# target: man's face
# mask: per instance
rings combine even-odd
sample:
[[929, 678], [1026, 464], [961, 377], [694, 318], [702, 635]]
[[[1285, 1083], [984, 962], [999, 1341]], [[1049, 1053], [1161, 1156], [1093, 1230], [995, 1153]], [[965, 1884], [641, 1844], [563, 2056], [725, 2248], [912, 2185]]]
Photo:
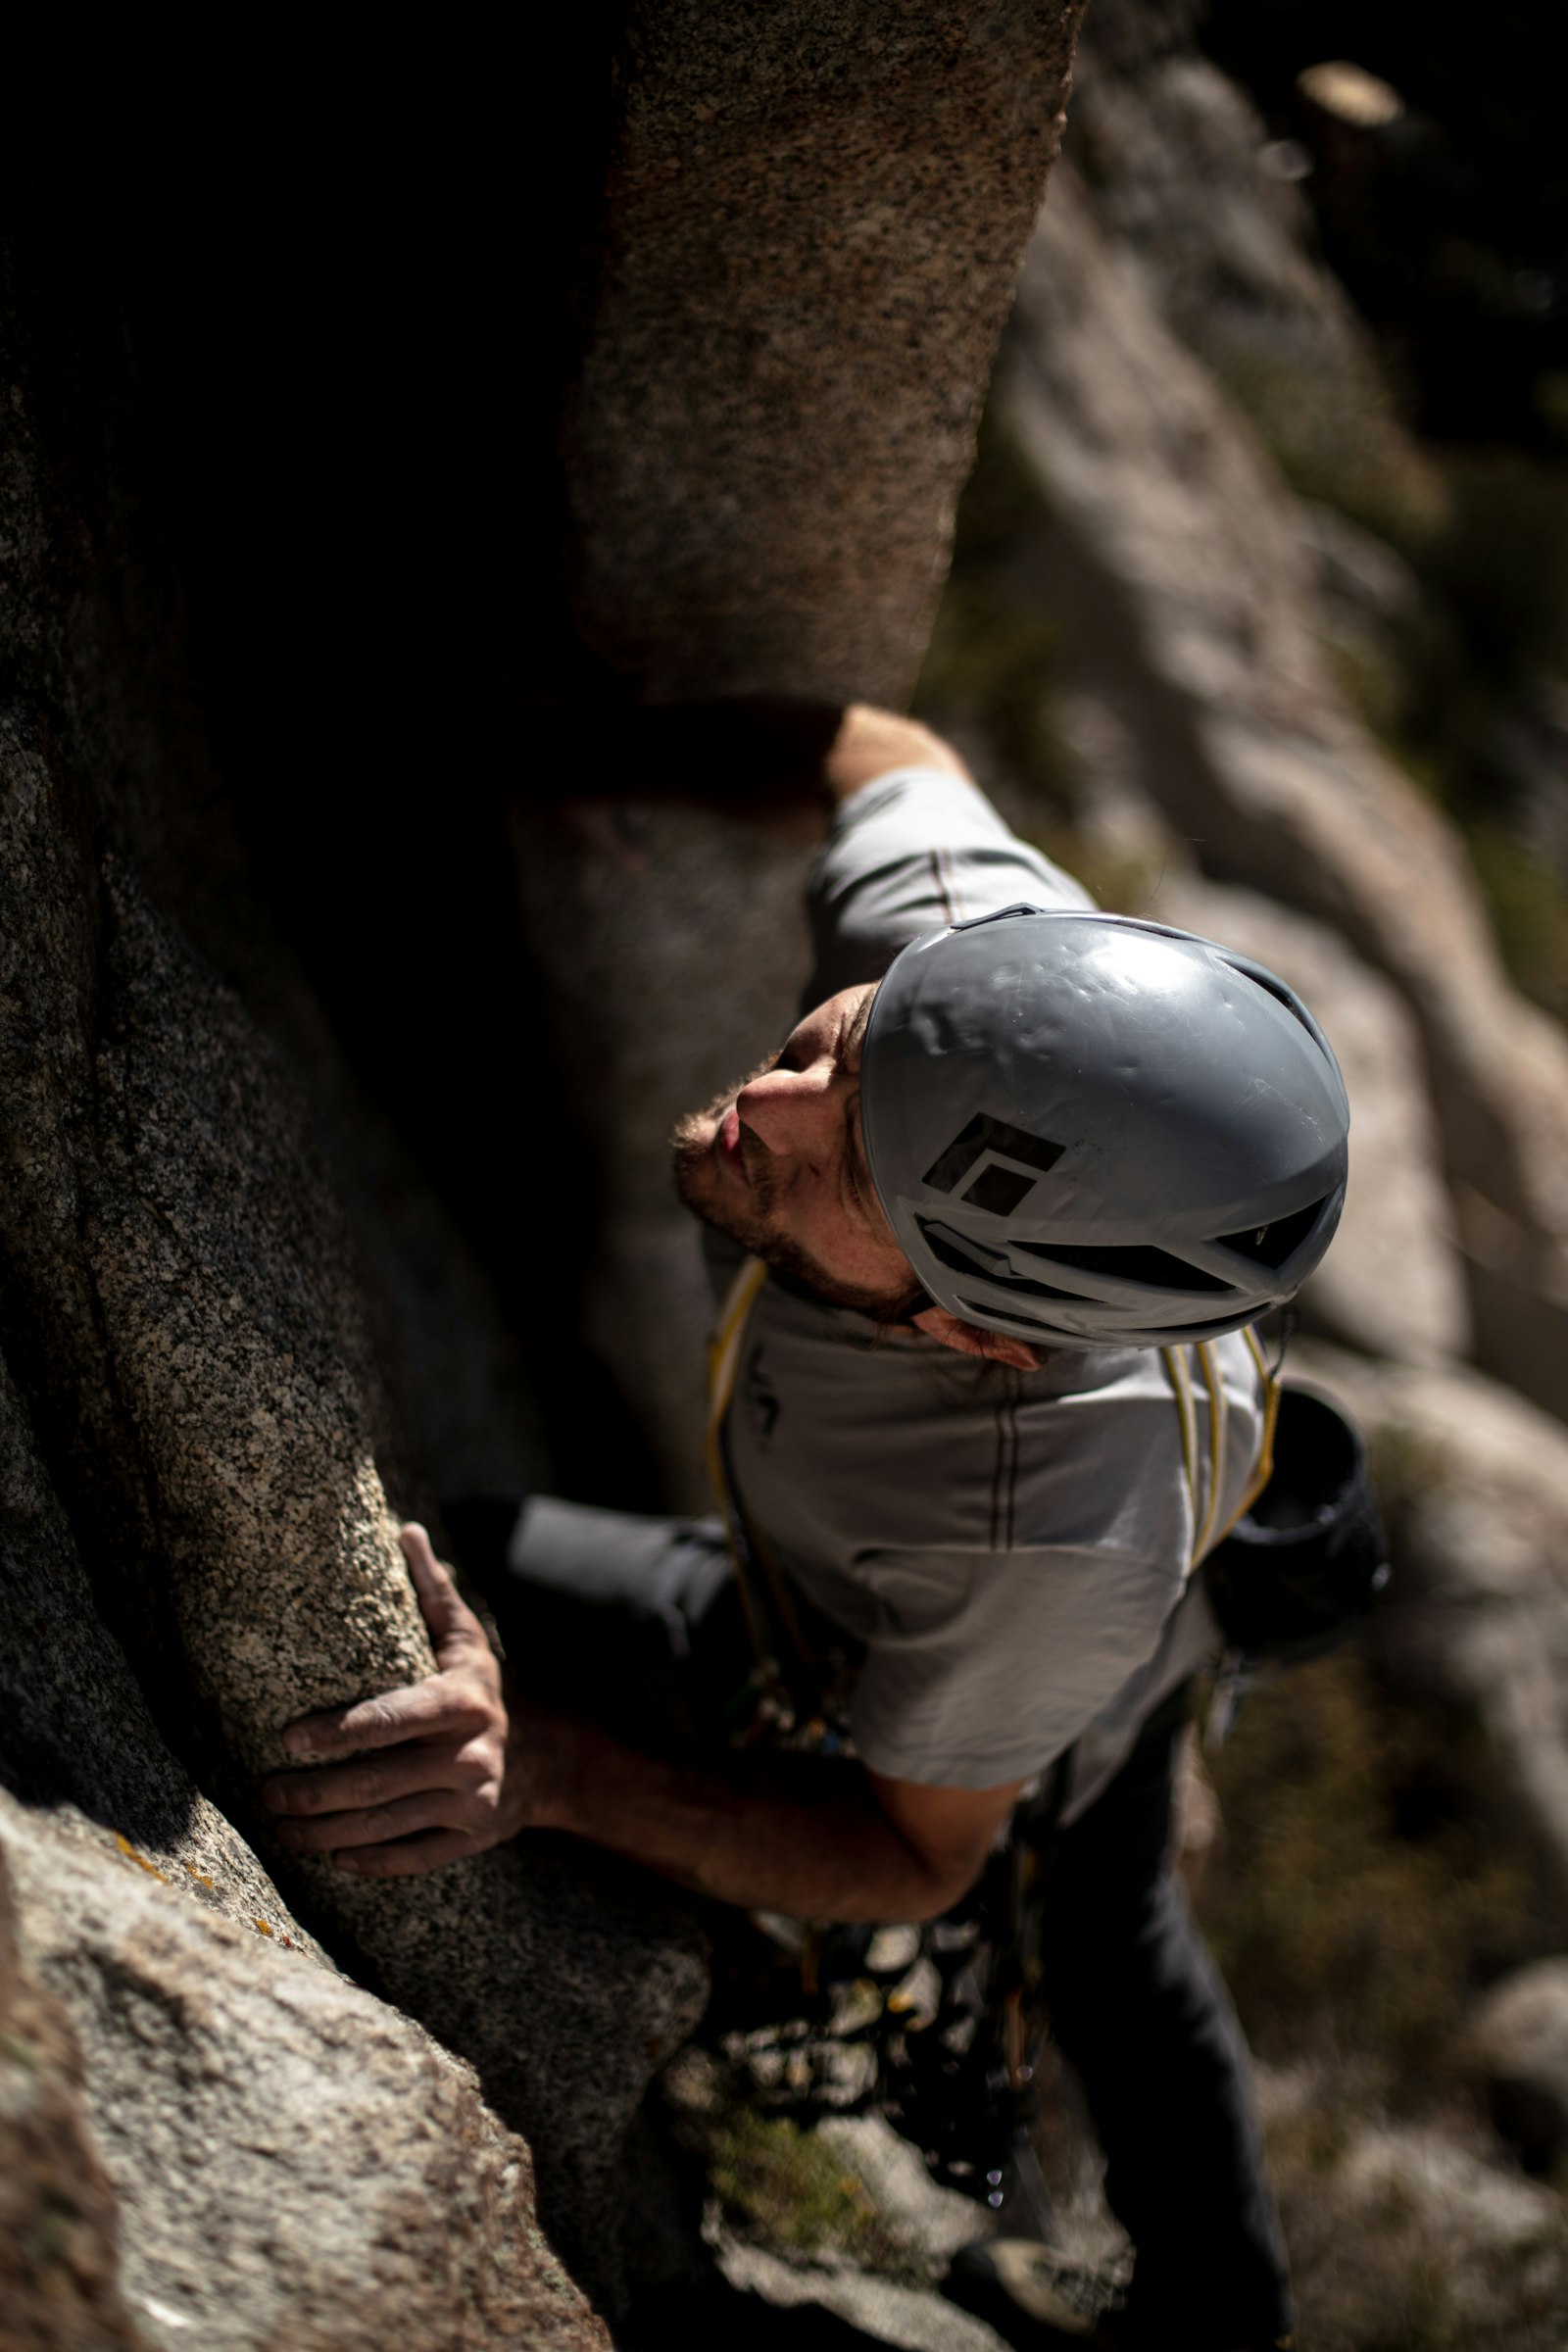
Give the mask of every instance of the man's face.
[[760, 1070], [678, 1123], [672, 1140], [677, 1187], [685, 1203], [706, 1221], [829, 1301], [879, 1315], [891, 1314], [915, 1292], [915, 1278], [883, 1214], [866, 1164], [859, 1116], [860, 1057], [875, 983], [844, 991], [817, 1006], [798, 1024], [777, 1055]]

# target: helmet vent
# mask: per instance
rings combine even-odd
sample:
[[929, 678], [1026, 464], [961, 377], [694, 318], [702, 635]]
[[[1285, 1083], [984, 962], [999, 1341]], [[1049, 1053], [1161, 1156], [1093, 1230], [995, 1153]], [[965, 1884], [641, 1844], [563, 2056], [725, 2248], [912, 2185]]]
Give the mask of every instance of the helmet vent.
[[1198, 1293], [1226, 1294], [1234, 1287], [1224, 1279], [1152, 1246], [1093, 1247], [1014, 1242], [1010, 1247], [1060, 1266], [1120, 1278], [1161, 1289]]
[[1325, 1205], [1326, 1196], [1297, 1211], [1260, 1227], [1219, 1237], [1222, 1246], [1261, 1266], [1276, 1269], [1284, 1265], [1310, 1233]]
[[[982, 1279], [1006, 1292], [1056, 1299], [1076, 1298], [1077, 1295], [1012, 1274], [1000, 1256], [977, 1246], [973, 1254], [965, 1253], [941, 1226], [924, 1219], [916, 1219], [924, 1241], [934, 1255], [947, 1267], [971, 1279]], [[990, 1262], [978, 1263], [976, 1258], [983, 1257]]]

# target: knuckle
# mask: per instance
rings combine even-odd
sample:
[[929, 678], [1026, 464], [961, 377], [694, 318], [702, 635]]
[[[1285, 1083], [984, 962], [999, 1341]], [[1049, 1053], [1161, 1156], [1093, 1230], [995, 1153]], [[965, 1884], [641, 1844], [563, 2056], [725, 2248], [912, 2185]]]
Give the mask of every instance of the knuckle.
[[357, 1771], [354, 1786], [354, 1802], [360, 1806], [369, 1808], [377, 1806], [385, 1795], [385, 1784], [383, 1774], [373, 1766], [364, 1766]]

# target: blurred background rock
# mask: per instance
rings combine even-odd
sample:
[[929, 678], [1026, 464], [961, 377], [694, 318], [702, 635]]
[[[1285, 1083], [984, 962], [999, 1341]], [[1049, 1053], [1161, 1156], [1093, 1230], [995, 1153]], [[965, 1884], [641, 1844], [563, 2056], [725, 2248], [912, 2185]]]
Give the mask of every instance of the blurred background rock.
[[1013, 817], [1117, 906], [1214, 932], [1279, 967], [1320, 1011], [1343, 1056], [1353, 1104], [1351, 1196], [1340, 1241], [1305, 1298], [1296, 1369], [1344, 1396], [1372, 1435], [1397, 1578], [1387, 1609], [1356, 1647], [1253, 1694], [1213, 1769], [1221, 1823], [1197, 1879], [1203, 1916], [1263, 2066], [1268, 2125], [1311, 2347], [1556, 2345], [1568, 2338], [1559, 1961], [1565, 1940], [1568, 1378], [1563, 1278], [1568, 750], [1562, 731], [1568, 661], [1568, 205], [1535, 17], [1506, 6], [1479, 28], [1456, 9], [1091, 5], [1062, 157], [1004, 344], [918, 705], [1003, 788]]

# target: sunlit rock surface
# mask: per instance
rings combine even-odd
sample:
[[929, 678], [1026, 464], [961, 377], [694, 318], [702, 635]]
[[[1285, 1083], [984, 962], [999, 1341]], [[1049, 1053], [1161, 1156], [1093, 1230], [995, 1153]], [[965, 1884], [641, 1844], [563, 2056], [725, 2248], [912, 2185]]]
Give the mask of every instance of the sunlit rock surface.
[[[388, 2342], [591, 2352], [609, 2339], [538, 2231], [529, 2150], [483, 2103], [474, 2077], [407, 2017], [248, 1923], [217, 1917], [72, 1809], [24, 1808], [0, 1791], [0, 1864], [15, 1892], [14, 1934], [22, 1982], [48, 1999], [54, 2043], [12, 2012], [5, 2057], [28, 2070], [36, 2107], [47, 2089], [81, 2150], [58, 2204], [72, 2230], [69, 2276], [84, 2305], [78, 2333], [18, 2332], [15, 2305], [0, 2322], [0, 2336], [20, 2348], [117, 2345], [257, 2352], [284, 2342], [305, 2352], [368, 2352]], [[93, 2279], [75, 2244], [92, 2228], [106, 2249]], [[51, 2292], [47, 2264], [36, 2252], [26, 2281], [40, 2302]]]

